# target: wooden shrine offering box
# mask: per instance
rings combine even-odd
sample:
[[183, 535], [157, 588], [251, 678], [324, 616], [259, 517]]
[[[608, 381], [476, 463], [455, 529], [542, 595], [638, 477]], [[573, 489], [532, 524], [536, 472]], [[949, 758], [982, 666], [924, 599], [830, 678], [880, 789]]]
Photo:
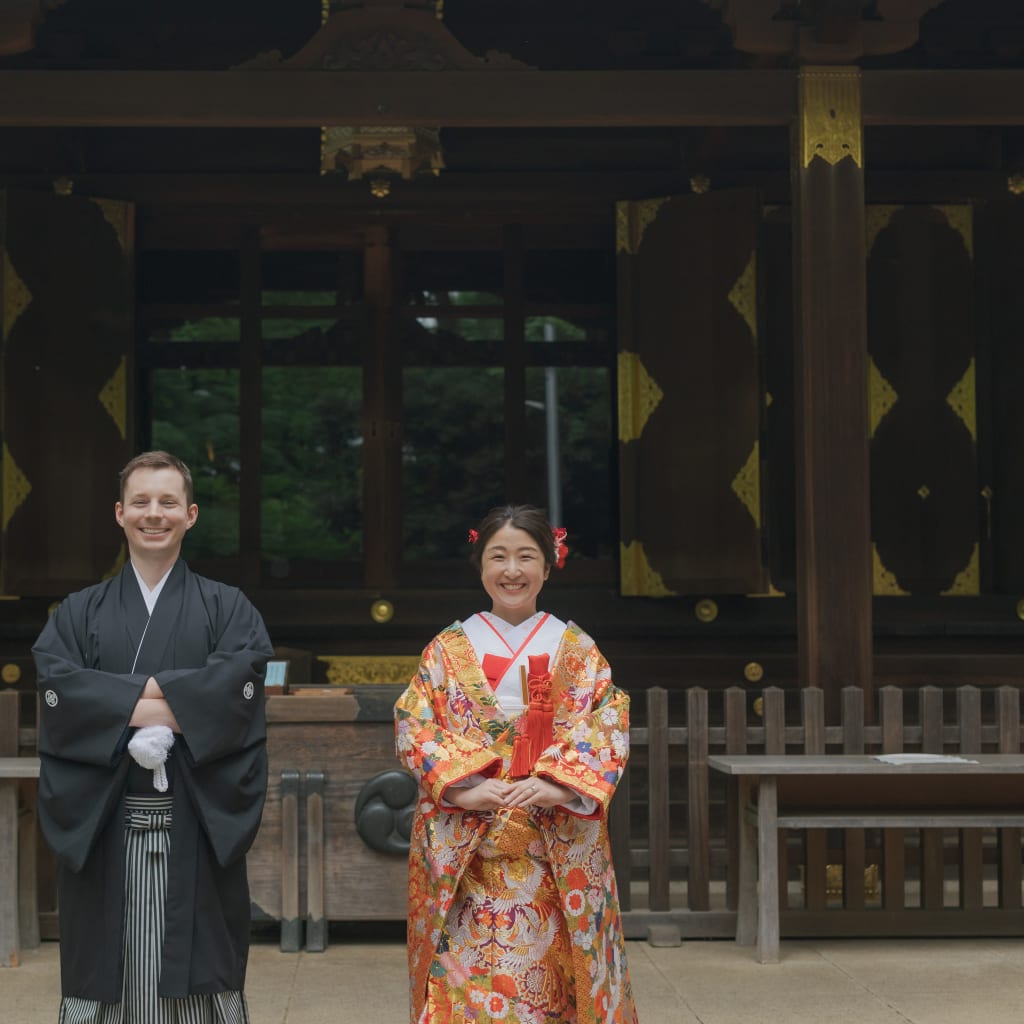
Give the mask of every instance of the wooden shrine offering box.
[[[260, 830], [247, 858], [254, 918], [281, 920], [297, 913], [299, 921], [307, 919], [312, 888], [314, 911], [321, 902], [327, 920], [403, 919], [406, 915], [407, 853], [392, 839], [388, 853], [372, 847], [357, 830], [356, 807], [381, 786], [385, 773], [402, 773], [394, 748], [393, 704], [404, 688], [400, 683], [359, 686], [296, 686], [287, 694], [272, 693], [266, 700], [269, 767], [268, 795]], [[310, 798], [315, 793], [317, 773], [323, 773], [322, 811]], [[288, 877], [297, 866], [297, 908]], [[395, 823], [407, 822], [412, 813], [395, 807]]]

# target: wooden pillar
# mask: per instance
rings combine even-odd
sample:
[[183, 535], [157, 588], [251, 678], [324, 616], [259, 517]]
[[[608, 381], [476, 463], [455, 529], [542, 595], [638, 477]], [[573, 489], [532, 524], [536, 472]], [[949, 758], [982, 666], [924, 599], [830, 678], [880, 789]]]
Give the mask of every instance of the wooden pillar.
[[400, 348], [393, 328], [394, 268], [390, 234], [386, 227], [374, 227], [366, 233], [364, 256], [364, 294], [369, 313], [367, 344], [364, 351], [363, 387], [364, 401], [363, 424], [363, 509], [365, 586], [378, 591], [394, 588], [398, 582], [402, 540], [401, 503], [401, 404], [402, 370]]
[[870, 715], [872, 683], [870, 506], [869, 501], [869, 431], [867, 397], [865, 230], [860, 71], [855, 67], [806, 67], [799, 74], [798, 118], [793, 133], [792, 181], [794, 220], [794, 273], [797, 580], [799, 675], [801, 685], [823, 687], [829, 719], [836, 720], [842, 686], [862, 686]]
[[[261, 239], [257, 228], [247, 228], [243, 233], [240, 250], [241, 280], [240, 341], [240, 393], [243, 397], [240, 412], [240, 449], [242, 466], [256, 468], [262, 463], [262, 383], [263, 377], [261, 304], [262, 300], [261, 270], [262, 266]], [[243, 582], [249, 586], [258, 585], [261, 573], [262, 529], [261, 473], [243, 470], [239, 487], [240, 517], [240, 547]]]

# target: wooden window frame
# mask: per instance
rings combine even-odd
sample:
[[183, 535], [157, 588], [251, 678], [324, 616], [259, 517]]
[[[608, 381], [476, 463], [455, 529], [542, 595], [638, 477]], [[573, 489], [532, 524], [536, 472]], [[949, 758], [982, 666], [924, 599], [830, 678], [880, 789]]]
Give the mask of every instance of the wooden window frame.
[[[363, 562], [295, 562], [287, 580], [274, 579], [262, 554], [261, 492], [262, 372], [268, 366], [363, 366], [364, 438], [374, 431], [395, 429], [401, 435], [401, 371], [407, 366], [437, 365], [402, 349], [403, 319], [443, 314], [446, 307], [402, 305], [396, 287], [396, 230], [383, 225], [348, 234], [336, 251], [352, 250], [352, 237], [363, 243], [363, 301], [354, 308], [347, 304], [302, 307], [262, 305], [261, 257], [276, 247], [264, 245], [265, 231], [250, 224], [237, 237], [240, 272], [239, 304], [152, 303], [139, 306], [138, 384], [139, 436], [148, 442], [152, 432], [148, 380], [150, 372], [163, 368], [232, 369], [239, 371], [240, 488], [239, 501], [239, 555], [195, 562], [199, 569], [246, 586], [277, 589], [319, 586], [391, 590], [415, 587], [427, 572], [432, 580], [450, 579], [452, 587], [466, 586], [453, 561], [402, 560], [401, 443], [364, 444], [364, 507], [378, 507], [381, 514], [363, 515]], [[525, 430], [526, 373], [529, 368], [554, 365], [603, 367], [609, 371], [609, 418], [615, 423], [614, 304], [526, 302], [526, 260], [529, 249], [525, 227], [509, 223], [500, 230], [504, 293], [501, 307], [451, 307], [460, 314], [494, 315], [503, 322], [503, 341], [495, 343], [477, 342], [457, 352], [449, 366], [500, 366], [504, 369], [505, 487], [507, 494], [523, 493], [526, 480], [526, 455], [520, 440]], [[262, 320], [303, 315], [348, 320], [354, 337], [353, 345], [343, 352], [318, 340], [284, 343], [262, 339]], [[223, 315], [240, 319], [240, 341], [181, 342], [148, 340], [148, 326], [154, 319]], [[592, 320], [606, 319], [608, 342], [553, 341], [541, 347], [526, 340], [526, 321], [533, 317], [582, 316]], [[572, 585], [615, 585], [615, 559], [571, 560], [565, 580]], [[615, 464], [611, 464], [608, 501], [615, 507]], [[455, 251], [473, 251], [461, 235]], [[309, 249], [327, 248], [323, 240], [314, 240]], [[224, 249], [223, 236], [211, 248]]]

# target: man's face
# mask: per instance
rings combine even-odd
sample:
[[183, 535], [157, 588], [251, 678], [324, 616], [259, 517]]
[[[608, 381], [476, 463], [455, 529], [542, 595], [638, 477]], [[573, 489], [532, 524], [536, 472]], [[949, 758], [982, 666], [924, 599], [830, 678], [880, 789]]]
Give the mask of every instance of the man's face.
[[174, 468], [142, 468], [133, 471], [125, 482], [124, 501], [115, 503], [115, 519], [124, 530], [131, 555], [144, 559], [154, 556], [177, 556], [185, 533], [196, 521], [198, 513], [197, 504], [187, 504], [184, 481], [180, 473]]

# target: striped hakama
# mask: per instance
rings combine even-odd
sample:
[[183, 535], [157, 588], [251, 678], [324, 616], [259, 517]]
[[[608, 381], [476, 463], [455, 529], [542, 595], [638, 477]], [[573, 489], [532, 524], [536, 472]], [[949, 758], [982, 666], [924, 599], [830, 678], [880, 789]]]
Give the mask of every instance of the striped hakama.
[[125, 858], [124, 984], [121, 1003], [107, 1003], [75, 997], [65, 997], [60, 1006], [59, 1024], [250, 1024], [243, 992], [235, 991], [168, 999], [159, 997], [157, 993], [163, 943], [172, 801], [171, 796], [142, 796], [129, 794], [126, 798], [125, 837]]

